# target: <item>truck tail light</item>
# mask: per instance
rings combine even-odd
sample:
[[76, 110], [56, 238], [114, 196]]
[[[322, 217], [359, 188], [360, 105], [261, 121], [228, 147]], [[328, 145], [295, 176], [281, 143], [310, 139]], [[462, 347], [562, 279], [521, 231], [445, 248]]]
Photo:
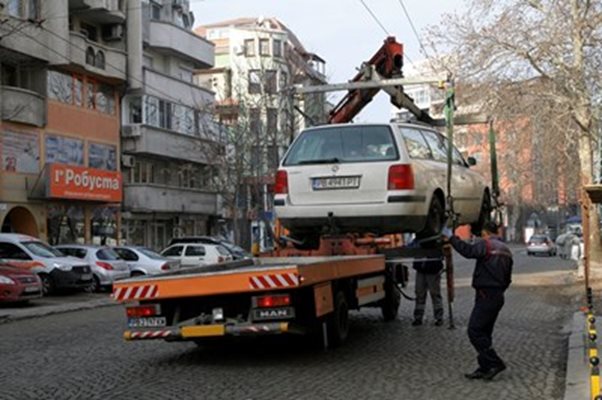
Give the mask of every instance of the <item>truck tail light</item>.
[[113, 266], [109, 263], [100, 261], [96, 261], [96, 265], [106, 270], [113, 270]]
[[288, 192], [288, 175], [286, 171], [284, 170], [278, 170], [276, 174], [274, 188], [274, 193], [277, 194], [287, 194]]
[[258, 308], [267, 308], [276, 307], [289, 306], [291, 303], [290, 295], [286, 294], [284, 295], [271, 295], [261, 296], [255, 297], [255, 303]]
[[150, 304], [152, 305], [147, 305], [128, 307], [126, 309], [126, 314], [128, 318], [138, 318], [154, 316], [160, 314], [159, 305], [157, 304]]
[[168, 263], [164, 263], [161, 267], [161, 270], [165, 271], [170, 270], [170, 265]]
[[409, 164], [400, 164], [396, 165], [389, 166], [388, 177], [388, 190], [395, 190], [414, 189], [415, 186], [414, 181], [414, 176], [412, 166]]

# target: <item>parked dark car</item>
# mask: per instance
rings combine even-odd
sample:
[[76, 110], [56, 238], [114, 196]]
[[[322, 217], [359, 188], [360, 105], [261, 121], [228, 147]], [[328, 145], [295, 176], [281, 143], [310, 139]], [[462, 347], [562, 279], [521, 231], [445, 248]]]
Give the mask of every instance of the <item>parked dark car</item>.
[[0, 263], [0, 303], [26, 302], [30, 300], [42, 297], [43, 289], [42, 283], [39, 277], [35, 274], [24, 268], [13, 266], [9, 263]]
[[196, 243], [221, 245], [225, 247], [231, 254], [234, 260], [236, 260], [248, 258], [252, 258], [252, 255], [239, 246], [236, 245], [223, 239], [209, 236], [185, 236], [171, 239], [169, 246], [176, 244]]

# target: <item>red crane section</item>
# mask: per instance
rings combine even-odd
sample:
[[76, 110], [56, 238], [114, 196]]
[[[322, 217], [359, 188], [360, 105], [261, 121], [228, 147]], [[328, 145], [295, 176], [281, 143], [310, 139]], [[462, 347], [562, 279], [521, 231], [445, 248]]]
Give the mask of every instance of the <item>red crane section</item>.
[[[386, 79], [399, 78], [403, 77], [402, 71], [403, 63], [403, 45], [395, 40], [395, 37], [387, 37], [382, 46], [365, 65], [373, 67], [376, 72], [382, 77]], [[358, 89], [350, 90], [340, 102], [335, 107], [330, 114], [328, 123], [343, 123], [350, 122], [374, 97], [381, 89], [375, 88], [373, 89]], [[353, 78], [352, 82], [357, 82], [369, 79], [366, 69], [362, 67], [362, 70]]]

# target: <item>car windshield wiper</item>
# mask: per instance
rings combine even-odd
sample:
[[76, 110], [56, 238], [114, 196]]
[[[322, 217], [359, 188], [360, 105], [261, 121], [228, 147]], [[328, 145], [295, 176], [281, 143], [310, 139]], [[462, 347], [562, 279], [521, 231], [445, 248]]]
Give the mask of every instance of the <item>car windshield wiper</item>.
[[339, 158], [335, 157], [326, 159], [304, 160], [298, 162], [299, 165], [308, 164], [322, 164], [339, 163], [341, 162]]

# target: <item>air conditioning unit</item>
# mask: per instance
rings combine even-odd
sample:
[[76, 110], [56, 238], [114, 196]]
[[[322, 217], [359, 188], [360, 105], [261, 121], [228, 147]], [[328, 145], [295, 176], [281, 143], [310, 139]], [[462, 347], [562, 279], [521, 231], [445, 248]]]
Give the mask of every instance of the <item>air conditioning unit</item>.
[[112, 25], [108, 25], [105, 27], [103, 27], [103, 39], [106, 41], [118, 41], [124, 38], [124, 26], [120, 24], [114, 24]]
[[134, 167], [135, 160], [134, 156], [130, 155], [122, 155], [121, 158], [121, 163], [123, 167], [131, 168]]
[[133, 137], [137, 137], [141, 136], [141, 126], [137, 124], [133, 124], [135, 125], [127, 125], [123, 126], [122, 131], [122, 136], [128, 138]]

